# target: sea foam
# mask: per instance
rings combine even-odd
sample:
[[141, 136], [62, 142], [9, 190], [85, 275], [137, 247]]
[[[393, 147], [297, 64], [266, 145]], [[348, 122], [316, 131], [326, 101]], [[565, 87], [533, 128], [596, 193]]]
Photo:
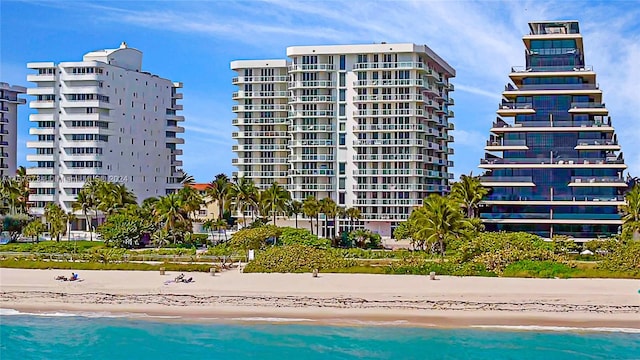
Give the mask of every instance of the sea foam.
[[523, 325], [472, 325], [471, 328], [492, 329], [500, 329], [514, 331], [524, 331], [547, 332], [612, 332], [625, 333], [640, 334], [640, 328], [629, 328], [607, 327], [576, 327], [554, 326]]

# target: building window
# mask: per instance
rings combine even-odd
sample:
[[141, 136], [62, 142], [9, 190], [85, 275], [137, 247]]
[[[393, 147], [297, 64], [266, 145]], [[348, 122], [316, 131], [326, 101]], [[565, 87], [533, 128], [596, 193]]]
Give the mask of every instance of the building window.
[[339, 145], [341, 146], [345, 146], [346, 144], [346, 134], [342, 133], [340, 133], [339, 136]]
[[346, 171], [346, 163], [341, 162], [340, 164], [339, 162], [339, 174], [341, 175], [345, 175]]
[[340, 70], [346, 70], [346, 56], [344, 55], [340, 55]]
[[339, 205], [344, 205], [346, 201], [345, 200], [345, 193], [339, 193]]
[[346, 85], [346, 74], [344, 73], [340, 73], [339, 76], [339, 86], [341, 87], [345, 87]]
[[346, 182], [345, 178], [339, 178], [339, 188], [340, 190], [344, 190], [345, 188], [345, 180]]

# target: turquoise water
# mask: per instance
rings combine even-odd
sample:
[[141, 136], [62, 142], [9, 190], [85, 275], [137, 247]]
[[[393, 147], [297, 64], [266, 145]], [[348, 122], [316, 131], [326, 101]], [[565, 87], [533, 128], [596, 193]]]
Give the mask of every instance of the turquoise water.
[[0, 317], [0, 356], [1, 360], [54, 359], [273, 359], [283, 360], [302, 359], [544, 359], [640, 359], [640, 334], [616, 332], [557, 332], [515, 331], [480, 329], [441, 329], [370, 326], [354, 326], [346, 327], [280, 324], [225, 324], [181, 323], [174, 320], [168, 321], [139, 320], [128, 318], [91, 318], [75, 316], [56, 316], [50, 317], [15, 315]]

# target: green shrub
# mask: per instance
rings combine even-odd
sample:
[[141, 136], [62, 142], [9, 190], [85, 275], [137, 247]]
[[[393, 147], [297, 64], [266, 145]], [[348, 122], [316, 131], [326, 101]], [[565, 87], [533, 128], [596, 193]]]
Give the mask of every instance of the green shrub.
[[139, 250], [131, 252], [132, 254], [147, 255], [175, 255], [179, 256], [192, 255], [196, 255], [196, 249], [192, 247], [187, 248], [169, 248], [151, 249]]
[[263, 249], [266, 245], [266, 241], [271, 238], [278, 238], [281, 233], [281, 229], [272, 225], [267, 225], [254, 228], [245, 228], [233, 234], [229, 242], [230, 246], [235, 249], [246, 251], [250, 249]]
[[4, 245], [0, 245], [0, 252], [20, 252], [43, 253], [55, 254], [62, 253], [71, 253], [75, 252], [80, 253], [84, 252], [89, 249], [96, 247], [104, 247], [104, 243], [100, 242], [82, 241], [63, 241], [59, 242], [53, 241], [43, 241], [45, 242], [33, 243], [13, 243]]
[[604, 270], [615, 271], [630, 272], [640, 274], [640, 241], [629, 241], [625, 243], [619, 241], [616, 247], [608, 254], [604, 257], [603, 261], [599, 264], [599, 268]]
[[255, 260], [250, 262], [245, 268], [243, 272], [264, 272], [268, 273], [272, 272], [289, 273], [310, 272], [316, 269], [320, 270], [329, 269], [339, 269], [354, 266], [355, 262], [338, 257], [330, 251], [309, 246], [299, 245], [290, 245], [286, 246], [274, 246], [258, 253]]
[[317, 235], [312, 234], [309, 230], [301, 228], [297, 229], [289, 227], [285, 227], [281, 229], [281, 234], [278, 240], [278, 244], [285, 245], [300, 245], [309, 246], [317, 248], [326, 249], [332, 245], [328, 239], [319, 239]]
[[213, 256], [246, 256], [245, 252], [234, 248], [227, 243], [223, 243], [212, 247], [209, 247], [204, 255]]
[[136, 263], [111, 263], [89, 262], [37, 261], [26, 259], [17, 259], [11, 258], [9, 259], [0, 260], [0, 268], [46, 269], [58, 269], [81, 270], [124, 270], [147, 271], [158, 271], [162, 266], [166, 271], [187, 272], [210, 272], [211, 264], [186, 264], [168, 263], [158, 264]]
[[502, 276], [509, 277], [520, 277], [543, 278], [556, 278], [554, 277], [567, 278], [572, 277], [580, 271], [573, 265], [551, 261], [541, 261], [523, 260], [508, 265], [502, 273]]

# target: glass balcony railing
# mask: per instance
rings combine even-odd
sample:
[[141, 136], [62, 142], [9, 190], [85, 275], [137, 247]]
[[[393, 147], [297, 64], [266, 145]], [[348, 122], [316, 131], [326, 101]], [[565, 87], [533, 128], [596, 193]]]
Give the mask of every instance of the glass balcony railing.
[[613, 158], [602, 159], [594, 158], [585, 159], [587, 158], [553, 158], [555, 159], [547, 158], [505, 158], [507, 159], [499, 158], [492, 158], [488, 159], [481, 159], [481, 164], [561, 164], [559, 165], [568, 164], [568, 165], [575, 164], [622, 164], [625, 162], [621, 159]]
[[533, 72], [553, 72], [576, 71], [593, 71], [593, 67], [590, 65], [566, 65], [562, 66], [540, 66], [536, 67], [514, 66], [510, 69], [512, 73]]
[[591, 108], [605, 108], [605, 104], [604, 103], [586, 102], [575, 102], [571, 103], [571, 109]]
[[607, 195], [595, 194], [589, 195], [554, 195], [552, 199], [549, 194], [543, 195], [526, 195], [504, 194], [495, 193], [495, 190], [494, 193], [485, 197], [484, 201], [592, 201], [597, 202], [620, 201], [624, 201], [624, 195]]
[[531, 176], [482, 176], [480, 179], [481, 182], [533, 182], [533, 180]]
[[521, 212], [517, 213], [483, 213], [479, 215], [483, 219], [547, 219], [570, 220], [620, 220], [620, 214], [608, 214], [586, 213], [579, 214], [565, 213], [566, 214], [559, 213], [555, 213], [552, 215], [549, 213], [524, 213]]
[[598, 84], [536, 84], [534, 85], [522, 85], [515, 89], [508, 87], [510, 86], [505, 87], [505, 91], [513, 91], [542, 90], [598, 90]]
[[581, 146], [606, 145], [618, 145], [616, 141], [609, 139], [578, 139], [578, 141], [577, 145]]
[[493, 123], [492, 128], [502, 128], [535, 127], [596, 127], [611, 126], [611, 122], [609, 118], [607, 118], [600, 121], [523, 121], [512, 124], [508, 123], [504, 121], [498, 121]]
[[531, 103], [522, 103], [506, 102], [502, 102], [499, 106], [499, 110], [518, 109], [533, 109], [533, 104]]
[[581, 177], [571, 177], [571, 182], [574, 183], [625, 183], [624, 179], [618, 177], [612, 176], [614, 177], [604, 177], [600, 176], [600, 177], [593, 176], [589, 177], [583, 177], [585, 176]]
[[500, 141], [495, 141], [487, 140], [486, 145], [487, 146], [526, 146], [526, 141], [525, 139], [517, 140], [505, 140], [507, 139]]

